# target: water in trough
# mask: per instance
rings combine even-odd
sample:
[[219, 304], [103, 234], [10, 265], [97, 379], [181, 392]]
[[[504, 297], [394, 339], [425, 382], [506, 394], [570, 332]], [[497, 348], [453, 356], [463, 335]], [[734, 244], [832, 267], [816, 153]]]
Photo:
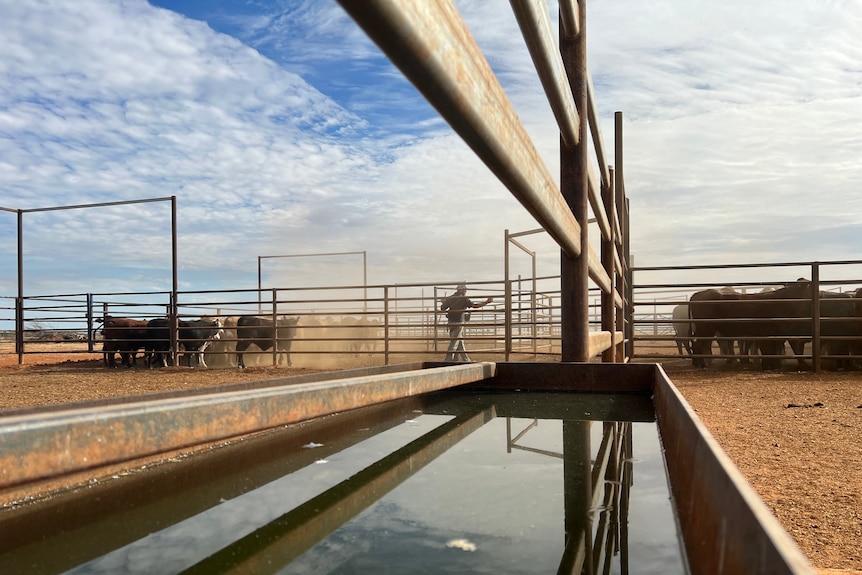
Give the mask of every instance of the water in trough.
[[686, 573], [686, 566], [650, 397], [633, 395], [543, 393], [520, 394], [447, 392], [367, 408], [276, 431], [183, 461], [158, 466], [47, 504], [43, 518], [22, 516], [14, 548], [0, 553], [0, 572], [105, 574], [198, 573], [526, 573], [581, 572], [581, 562], [592, 562], [594, 573]]

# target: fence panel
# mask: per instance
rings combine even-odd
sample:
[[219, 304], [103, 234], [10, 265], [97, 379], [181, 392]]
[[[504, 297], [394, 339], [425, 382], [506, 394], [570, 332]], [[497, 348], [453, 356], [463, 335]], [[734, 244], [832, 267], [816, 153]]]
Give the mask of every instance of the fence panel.
[[[862, 366], [862, 299], [854, 297], [862, 285], [862, 261], [833, 261], [829, 262], [794, 262], [697, 266], [636, 267], [631, 271], [636, 278], [633, 301], [634, 359], [651, 360], [691, 359], [694, 364], [727, 362], [753, 363], [766, 368], [778, 368], [785, 364], [804, 369], [855, 369]], [[761, 295], [756, 303], [745, 302], [749, 297], [735, 294], [752, 294], [780, 289], [803, 278], [811, 281], [811, 288], [801, 301]], [[698, 302], [699, 310], [709, 309], [709, 314], [691, 313], [690, 302], [693, 294], [714, 289], [728, 290], [726, 299], [717, 303], [710, 301], [707, 308]], [[692, 340], [700, 340], [700, 349], [691, 349]]]

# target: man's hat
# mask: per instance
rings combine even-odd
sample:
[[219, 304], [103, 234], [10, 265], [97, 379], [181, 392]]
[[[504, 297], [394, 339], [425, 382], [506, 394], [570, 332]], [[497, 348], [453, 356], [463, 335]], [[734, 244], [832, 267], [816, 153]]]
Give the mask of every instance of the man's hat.
[[459, 283], [456, 288], [456, 292], [458, 290], [466, 290], [467, 288], [466, 284], [464, 283]]

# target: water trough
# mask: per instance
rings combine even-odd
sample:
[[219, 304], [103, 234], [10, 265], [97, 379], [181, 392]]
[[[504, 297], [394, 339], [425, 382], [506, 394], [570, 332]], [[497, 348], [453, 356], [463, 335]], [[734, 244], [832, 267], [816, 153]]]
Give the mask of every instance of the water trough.
[[[628, 364], [422, 363], [239, 384], [214, 392], [152, 394], [119, 402], [102, 401], [6, 413], [0, 420], [0, 494], [7, 505], [0, 514], [0, 573], [98, 572], [97, 561], [131, 545], [153, 548], [164, 529], [189, 530], [195, 521], [225, 525], [242, 514], [220, 510], [261, 497], [274, 516], [247, 530], [226, 526], [229, 540], [201, 554], [199, 560], [167, 572], [210, 573], [292, 573], [322, 549], [357, 549], [356, 530], [375, 509], [397, 508], [392, 501], [423, 502], [435, 492], [441, 501], [457, 500], [462, 490], [469, 494], [452, 512], [463, 509], [468, 520], [513, 525], [528, 518], [525, 512], [506, 511], [501, 503], [467, 512], [468, 503], [489, 494], [507, 494], [506, 503], [529, 495], [528, 509], [549, 509], [530, 522], [536, 532], [557, 529], [558, 537], [538, 537], [532, 548], [551, 538], [558, 546], [546, 550], [557, 572], [672, 572], [665, 562], [652, 571], [643, 563], [630, 564], [640, 543], [632, 534], [643, 530], [630, 489], [647, 481], [638, 460], [650, 457], [631, 453], [649, 441], [641, 426], [655, 425], [668, 500], [673, 502], [671, 518], [681, 537], [678, 558], [668, 560], [685, 573], [813, 573], [804, 556], [709, 434], [658, 364]], [[487, 567], [504, 552], [481, 556], [498, 535], [488, 534], [476, 553], [461, 553]], [[293, 475], [312, 474], [275, 496], [259, 495]], [[506, 440], [486, 445], [469, 443], [492, 431]], [[455, 538], [445, 543], [467, 552], [475, 542]], [[657, 511], [649, 511], [646, 527], [658, 533]], [[398, 555], [391, 538], [385, 562], [392, 567]], [[556, 491], [549, 478], [560, 476], [558, 499], [543, 499]], [[303, 499], [300, 490], [331, 481]], [[453, 481], [461, 481], [459, 490], [439, 491]], [[295, 505], [282, 502], [288, 493], [299, 497]], [[372, 553], [360, 553], [351, 561], [367, 561]], [[397, 539], [409, 554], [411, 538]], [[447, 463], [460, 453], [464, 462]], [[515, 488], [497, 482], [515, 480]], [[32, 493], [51, 494], [26, 500]]]

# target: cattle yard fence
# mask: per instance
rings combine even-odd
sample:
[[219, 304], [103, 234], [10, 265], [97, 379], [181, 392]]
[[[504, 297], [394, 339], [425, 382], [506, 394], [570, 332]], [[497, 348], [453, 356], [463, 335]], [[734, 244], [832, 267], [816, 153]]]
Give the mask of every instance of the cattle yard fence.
[[[106, 317], [140, 320], [170, 319], [171, 309], [178, 309], [177, 319], [220, 319], [225, 331], [202, 352], [209, 367], [236, 366], [236, 317], [243, 315], [299, 317], [297, 330], [290, 343], [291, 359], [296, 366], [336, 366], [352, 362], [370, 366], [423, 359], [442, 359], [450, 342], [446, 317], [440, 310], [441, 300], [454, 291], [454, 284], [402, 284], [301, 288], [283, 288], [207, 291], [178, 291], [176, 301], [170, 291], [154, 292], [67, 294], [25, 297], [20, 307], [24, 314], [23, 333], [16, 334], [15, 302], [7, 297], [8, 306], [0, 304], [0, 334], [5, 342], [2, 353], [36, 353], [91, 354], [115, 347], [119, 341], [106, 340], [101, 331]], [[558, 360], [561, 352], [561, 327], [559, 277], [543, 277], [527, 280], [472, 282], [470, 297], [477, 300], [492, 295], [494, 303], [472, 311], [463, 336], [470, 353], [478, 357], [512, 360], [520, 358]], [[266, 351], [253, 346], [245, 353], [258, 358], [249, 365], [278, 364], [279, 344]], [[174, 358], [182, 351], [182, 334], [177, 332], [177, 322], [171, 322], [172, 336], [161, 343], [168, 345]]]
[[[710, 361], [713, 367], [739, 362], [757, 367], [794, 367], [814, 370], [859, 368], [862, 357], [862, 304], [850, 298], [862, 285], [862, 260], [682, 266], [632, 267], [632, 330], [630, 337], [632, 360], [686, 361], [700, 359]], [[674, 308], [688, 306], [692, 294], [707, 289], [731, 288], [736, 292], [749, 294], [776, 289], [801, 279], [812, 280], [810, 301], [805, 301], [804, 310], [795, 318], [785, 317], [780, 313], [768, 313], [768, 323], [758, 314], [750, 313], [731, 318], [707, 319], [689, 318], [685, 321], [674, 320]], [[712, 339], [708, 353], [689, 353], [684, 345], [692, 340], [689, 330], [708, 322], [719, 326], [719, 334]], [[733, 324], [733, 338], [720, 334], [722, 322]], [[749, 339], [745, 337], [746, 325], [757, 326], [757, 334]], [[751, 341], [779, 345], [750, 345]], [[716, 317], [726, 315], [717, 307]], [[773, 309], [788, 300], [778, 300]], [[763, 312], [770, 308], [759, 308]]]

